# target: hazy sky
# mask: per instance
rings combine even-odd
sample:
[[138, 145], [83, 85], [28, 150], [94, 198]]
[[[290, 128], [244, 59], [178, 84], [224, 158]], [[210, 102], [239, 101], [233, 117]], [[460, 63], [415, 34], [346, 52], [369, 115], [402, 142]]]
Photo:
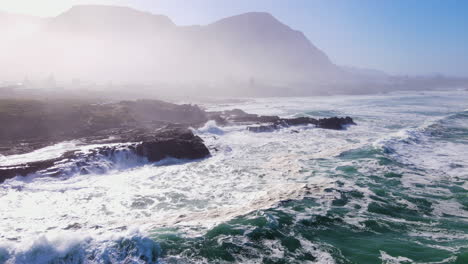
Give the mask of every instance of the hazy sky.
[[178, 25], [196, 24], [207, 24], [224, 17], [251, 11], [263, 11], [271, 13], [281, 21], [295, 29], [303, 31], [314, 44], [327, 53], [334, 63], [382, 70], [391, 73], [416, 74], [439, 73], [468, 76], [468, 1], [462, 0], [254, 0], [106, 0], [0, 0], [0, 9], [5, 11], [43, 16], [54, 16], [75, 4], [111, 4], [129, 6], [154, 13], [167, 15]]

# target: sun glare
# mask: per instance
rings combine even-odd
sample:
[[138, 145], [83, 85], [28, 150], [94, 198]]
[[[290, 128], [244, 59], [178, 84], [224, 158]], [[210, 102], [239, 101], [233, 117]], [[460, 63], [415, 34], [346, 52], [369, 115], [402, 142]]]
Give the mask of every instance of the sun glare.
[[12, 13], [24, 14], [28, 15], [41, 16], [51, 16], [56, 15], [61, 12], [65, 10], [75, 3], [77, 1], [71, 0], [43, 0], [39, 1], [35, 0], [0, 0], [0, 9], [7, 12]]

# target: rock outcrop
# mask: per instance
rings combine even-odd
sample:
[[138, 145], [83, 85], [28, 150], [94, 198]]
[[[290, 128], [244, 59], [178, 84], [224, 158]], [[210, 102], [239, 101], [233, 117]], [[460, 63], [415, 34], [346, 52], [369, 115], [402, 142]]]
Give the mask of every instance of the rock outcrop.
[[348, 117], [343, 118], [335, 117], [319, 119], [317, 125], [319, 128], [332, 129], [338, 130], [343, 129], [348, 125], [356, 125], [352, 118], [347, 116]]
[[207, 121], [206, 113], [196, 105], [183, 104], [181, 105], [155, 100], [124, 101], [115, 103], [97, 104], [85, 102], [67, 100], [61, 101], [11, 100], [0, 100], [0, 154], [9, 155], [29, 152], [35, 149], [44, 147], [61, 141], [92, 137], [98, 135], [108, 136], [112, 129], [128, 130], [138, 128], [160, 128], [170, 124], [178, 123], [186, 127], [191, 126], [195, 127]]
[[[16, 176], [26, 176], [32, 174], [36, 174], [46, 176], [54, 176], [72, 174], [86, 174], [100, 170], [104, 170], [113, 165], [112, 162], [117, 159], [118, 154], [132, 155], [140, 159], [145, 162], [156, 162], [170, 157], [190, 160], [203, 158], [209, 156], [210, 152], [204, 144], [201, 138], [193, 134], [191, 130], [181, 127], [168, 126], [160, 129], [152, 130], [144, 129], [114, 130], [107, 131], [110, 135], [114, 135], [114, 138], [110, 140], [97, 137], [85, 138], [81, 140], [84, 144], [92, 142], [94, 144], [104, 143], [106, 144], [84, 152], [79, 149], [67, 152], [55, 158], [44, 160], [4, 166], [0, 166], [0, 182]], [[120, 144], [110, 144], [112, 143], [122, 143]]]
[[233, 124], [239, 123], [248, 125], [251, 124], [247, 129], [253, 132], [270, 132], [280, 128], [298, 125], [314, 125], [319, 128], [339, 130], [346, 128], [347, 125], [356, 125], [356, 124], [351, 117], [343, 117], [345, 118], [336, 117], [317, 119], [309, 117], [285, 118], [281, 118], [277, 116], [265, 116], [253, 114], [249, 114], [239, 109], [225, 111], [208, 113], [209, 117], [214, 120], [220, 125]]
[[170, 157], [181, 159], [199, 159], [208, 156], [210, 153], [200, 137], [194, 135], [191, 130], [184, 128], [178, 128], [174, 129], [163, 129], [150, 136], [154, 139], [145, 141], [135, 146], [135, 153], [139, 156], [145, 157], [151, 162], [159, 161], [165, 158]]
[[35, 173], [39, 171], [45, 170], [52, 167], [57, 163], [64, 160], [75, 157], [75, 152], [68, 152], [63, 154], [59, 157], [51, 159], [31, 162], [21, 164], [17, 164], [4, 166], [0, 166], [0, 184], [7, 179], [12, 178], [16, 176], [24, 176]]
[[66, 140], [77, 140], [83, 145], [96, 145], [96, 147], [82, 151], [79, 146], [54, 158], [12, 165], [8, 162], [0, 163], [0, 182], [13, 177], [34, 174], [46, 176], [54, 176], [96, 173], [111, 168], [124, 159], [132, 158], [140, 163], [155, 162], [168, 158], [193, 160], [206, 157], [211, 154], [200, 137], [193, 134], [189, 127], [200, 127], [209, 120], [214, 120], [220, 125], [247, 125], [248, 130], [254, 132], [269, 132], [281, 128], [299, 125], [313, 125], [319, 128], [339, 130], [356, 123], [349, 117], [342, 118], [336, 117], [317, 119], [309, 117], [283, 118], [276, 116], [266, 116], [247, 113], [239, 109], [217, 112], [207, 112], [195, 105], [180, 105], [154, 100], [123, 101], [118, 103], [100, 104], [68, 104], [64, 102], [57, 103], [34, 101], [0, 101], [0, 123], [9, 124], [0, 129], [0, 154], [5, 155], [21, 154]]

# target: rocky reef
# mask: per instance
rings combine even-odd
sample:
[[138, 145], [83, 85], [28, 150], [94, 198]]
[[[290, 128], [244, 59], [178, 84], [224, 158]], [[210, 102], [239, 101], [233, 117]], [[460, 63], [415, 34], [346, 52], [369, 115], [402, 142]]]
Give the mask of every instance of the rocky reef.
[[175, 123], [184, 125], [187, 127], [205, 123], [207, 119], [205, 111], [195, 105], [184, 104], [180, 105], [156, 100], [123, 101], [114, 103], [95, 103], [67, 100], [48, 101], [28, 100], [0, 100], [0, 154], [7, 155], [28, 152], [51, 144], [51, 143], [105, 134], [109, 129], [124, 128], [132, 129], [139, 128], [160, 128], [166, 125]]
[[[0, 127], [0, 153], [8, 161], [8, 156], [26, 153], [67, 140], [76, 140], [78, 146], [75, 150], [67, 151], [56, 157], [18, 164], [0, 163], [0, 182], [16, 176], [25, 176], [33, 174], [47, 176], [86, 174], [111, 168], [118, 162], [118, 155], [126, 155], [142, 162], [156, 162], [170, 157], [183, 160], [201, 159], [209, 156], [210, 152], [201, 138], [195, 135], [190, 128], [200, 127], [209, 120], [215, 120], [218, 125], [246, 125], [248, 130], [254, 132], [267, 132], [286, 127], [300, 125], [313, 125], [319, 128], [340, 130], [355, 124], [351, 117], [336, 117], [316, 119], [310, 117], [282, 118], [275, 116], [265, 116], [247, 113], [239, 109], [209, 113], [196, 105], [181, 105], [155, 100], [124, 101], [115, 103], [97, 104], [71, 102], [16, 101], [0, 100], [0, 122], [7, 125]], [[79, 146], [93, 146], [84, 152]]]
[[115, 129], [107, 131], [111, 138], [101, 139], [99, 136], [95, 137], [84, 138], [80, 140], [82, 145], [93, 143], [94, 148], [84, 151], [78, 148], [75, 150], [66, 152], [57, 157], [49, 159], [4, 166], [0, 166], [0, 182], [16, 176], [26, 176], [32, 174], [36, 174], [46, 176], [54, 176], [76, 174], [87, 174], [94, 171], [103, 170], [107, 169], [112, 166], [119, 154], [130, 156], [145, 162], [156, 162], [170, 157], [185, 160], [201, 159], [210, 155], [208, 148], [204, 145], [203, 140], [187, 128], [170, 126], [152, 130], [148, 129]]
[[249, 114], [239, 109], [217, 112], [212, 112], [208, 113], [211, 119], [215, 120], [219, 125], [234, 124], [238, 123], [250, 125], [246, 128], [253, 132], [270, 132], [281, 128], [298, 125], [314, 125], [319, 128], [339, 130], [344, 129], [349, 125], [356, 125], [356, 124], [351, 117], [336, 117], [317, 119], [309, 117], [285, 118], [281, 118], [277, 116], [265, 116], [253, 114]]

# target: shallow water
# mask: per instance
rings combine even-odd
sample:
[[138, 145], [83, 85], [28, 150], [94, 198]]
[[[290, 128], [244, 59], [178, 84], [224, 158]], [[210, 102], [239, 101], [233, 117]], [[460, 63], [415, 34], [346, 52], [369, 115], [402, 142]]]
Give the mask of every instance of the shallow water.
[[[359, 124], [344, 131], [318, 129], [310, 126], [293, 127], [269, 133], [249, 133], [243, 126], [217, 127], [212, 121], [194, 132], [204, 139], [213, 157], [191, 162], [168, 160], [151, 165], [123, 151], [118, 155], [93, 161], [99, 169], [88, 175], [73, 175], [74, 169], [68, 169], [60, 178], [32, 177], [11, 179], [0, 185], [0, 263], [332, 263], [468, 263], [468, 93], [463, 91], [448, 92], [400, 93], [371, 96], [343, 96], [300, 98], [268, 98], [249, 100], [242, 103], [204, 106], [212, 110], [239, 108], [251, 113], [280, 115], [285, 117], [300, 116], [324, 117], [350, 115]], [[66, 142], [28, 155], [0, 158], [2, 164], [52, 157], [70, 149], [81, 148], [74, 142]]]

